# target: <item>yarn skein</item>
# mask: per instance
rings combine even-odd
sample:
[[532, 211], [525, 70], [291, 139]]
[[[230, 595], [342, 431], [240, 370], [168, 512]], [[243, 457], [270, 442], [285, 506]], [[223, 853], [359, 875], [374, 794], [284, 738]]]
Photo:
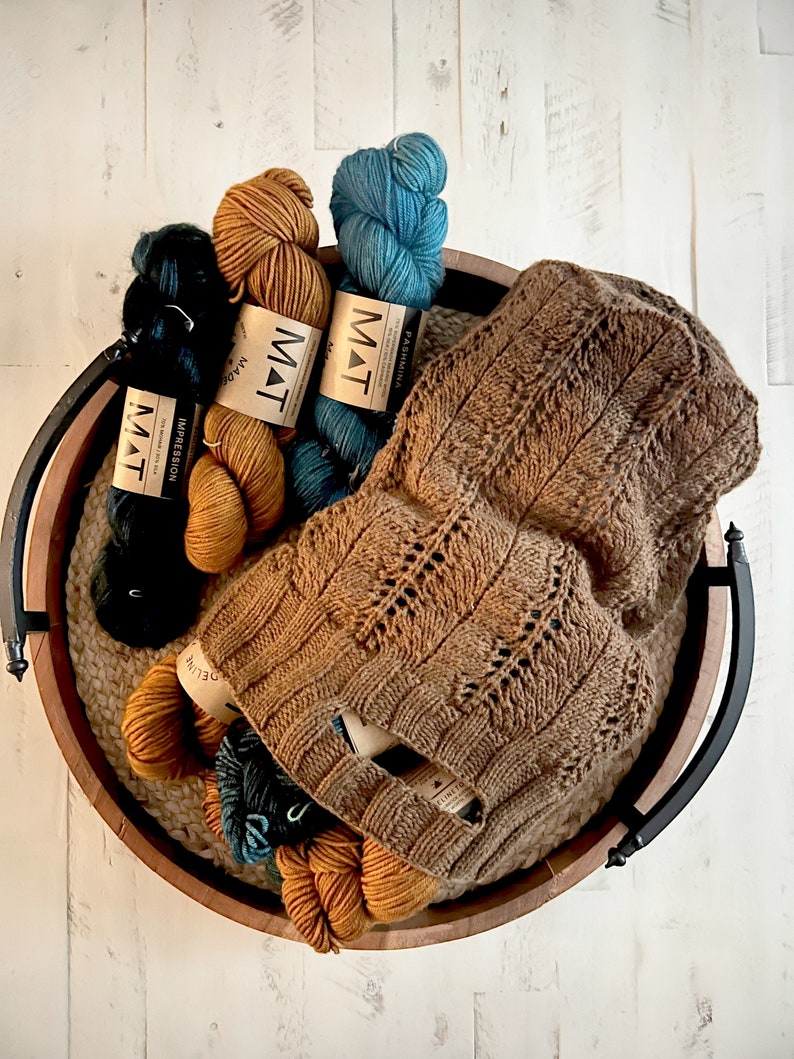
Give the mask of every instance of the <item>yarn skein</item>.
[[185, 692], [177, 676], [177, 656], [172, 654], [152, 666], [125, 704], [121, 727], [130, 768], [142, 779], [173, 782], [199, 773], [205, 777], [206, 792], [204, 809], [209, 828], [220, 838], [225, 839], [238, 863], [256, 863], [273, 858], [273, 850], [278, 844], [302, 842], [333, 823], [335, 818], [306, 795], [276, 763], [256, 733], [243, 723], [231, 727], [204, 712]]
[[[447, 172], [445, 156], [436, 142], [424, 133], [412, 133], [397, 137], [384, 148], [359, 150], [342, 161], [334, 177], [331, 208], [339, 249], [347, 270], [338, 289], [368, 295], [386, 301], [429, 310], [443, 279], [442, 248], [447, 232], [447, 208], [439, 196], [445, 184]], [[303, 518], [352, 493], [366, 477], [375, 456], [394, 430], [395, 414], [356, 409], [318, 394], [313, 407], [313, 437], [297, 439], [286, 451], [288, 487]]]
[[[316, 258], [320, 230], [312, 211], [312, 193], [299, 175], [288, 169], [269, 169], [260, 175], [230, 188], [222, 199], [213, 221], [213, 235], [219, 268], [229, 288], [231, 302], [247, 301], [319, 329], [326, 328], [332, 292], [324, 270]], [[247, 415], [214, 403], [205, 418], [205, 443], [210, 450], [197, 461], [189, 482], [189, 515], [185, 532], [185, 551], [192, 565], [207, 573], [222, 573], [240, 559], [246, 542], [261, 543], [282, 516], [284, 505], [284, 463], [280, 446], [293, 437], [295, 432], [272, 427]]]
[[272, 858], [275, 847], [304, 841], [334, 824], [335, 818], [310, 798], [277, 764], [257, 733], [247, 725], [235, 724], [229, 730], [219, 748], [215, 763], [217, 785], [221, 804], [222, 829], [234, 857], [240, 864], [255, 863]]
[[438, 889], [438, 880], [419, 870], [385, 849], [371, 838], [362, 836], [341, 822], [334, 827], [320, 833], [309, 841], [293, 846], [279, 846], [274, 855], [282, 879], [281, 896], [294, 926], [318, 953], [339, 952], [339, 945], [356, 941], [376, 923], [397, 922], [425, 908], [432, 900]]
[[[219, 841], [228, 847], [222, 824], [222, 811], [216, 773], [210, 770], [204, 774], [205, 790], [205, 796], [202, 802], [202, 807], [207, 825]], [[264, 862], [268, 875], [276, 890], [280, 891], [282, 884], [282, 880], [273, 855], [267, 858]]]
[[209, 770], [204, 776], [205, 788], [205, 795], [202, 801], [202, 807], [207, 825], [212, 832], [221, 842], [225, 842], [225, 837], [222, 825], [221, 804], [217, 781], [217, 775], [213, 770]]
[[[123, 325], [135, 338], [127, 376], [128, 385], [205, 406], [212, 398], [220, 370], [228, 349], [232, 317], [209, 235], [190, 224], [174, 224], [140, 236], [131, 259], [137, 274], [124, 297]], [[195, 619], [202, 579], [186, 560], [182, 536], [187, 517], [187, 501], [141, 495], [111, 486], [107, 498], [107, 514], [111, 535], [94, 562], [91, 579], [91, 593], [98, 623], [115, 639], [133, 647], [160, 647], [183, 632]]]
[[151, 667], [140, 684], [126, 700], [120, 731], [125, 741], [128, 762], [137, 775], [147, 780], [172, 781], [200, 773], [210, 766], [228, 729], [227, 725], [204, 712], [184, 691], [177, 676], [177, 655], [171, 654]]

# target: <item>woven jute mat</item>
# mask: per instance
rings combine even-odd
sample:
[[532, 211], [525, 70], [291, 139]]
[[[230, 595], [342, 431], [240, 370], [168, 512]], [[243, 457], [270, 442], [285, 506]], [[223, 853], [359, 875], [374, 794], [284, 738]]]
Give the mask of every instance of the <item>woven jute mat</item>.
[[[199, 776], [171, 783], [141, 780], [129, 769], [120, 728], [125, 702], [154, 662], [185, 647], [195, 634], [195, 627], [162, 649], [132, 649], [113, 640], [97, 625], [90, 596], [90, 574], [94, 559], [110, 534], [104, 508], [115, 460], [115, 446], [107, 455], [89, 489], [70, 560], [66, 589], [69, 646], [77, 689], [96, 739], [119, 779], [170, 837], [199, 857], [207, 859], [245, 883], [272, 891], [275, 886], [264, 865], [238, 865], [227, 847], [207, 827], [201, 806], [205, 786]], [[647, 642], [658, 683], [655, 707], [646, 731], [622, 755], [604, 763], [590, 775], [585, 788], [557, 806], [537, 826], [506, 872], [530, 866], [576, 834], [609, 801], [616, 787], [632, 767], [648, 734], [654, 729], [672, 681], [674, 664], [686, 623], [684, 599]], [[420, 358], [414, 368], [414, 381], [435, 355], [455, 342], [478, 318], [436, 306], [431, 312]], [[231, 582], [261, 555], [250, 556], [231, 573], [208, 579], [199, 612], [203, 613]], [[449, 885], [440, 890], [437, 901], [459, 896], [466, 887]], [[300, 531], [292, 526], [278, 539], [283, 540]]]

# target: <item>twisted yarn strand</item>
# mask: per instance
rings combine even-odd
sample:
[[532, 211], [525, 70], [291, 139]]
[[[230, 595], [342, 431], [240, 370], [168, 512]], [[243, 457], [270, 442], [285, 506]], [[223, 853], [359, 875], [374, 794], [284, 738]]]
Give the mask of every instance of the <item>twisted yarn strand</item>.
[[281, 846], [275, 851], [276, 862], [282, 877], [282, 897], [286, 909], [296, 928], [315, 950], [322, 953], [339, 950], [339, 945], [357, 940], [375, 923], [399, 921], [426, 907], [437, 893], [439, 880], [415, 868], [368, 837], [364, 838], [341, 822], [332, 829], [322, 832], [309, 841], [295, 846]]
[[129, 697], [125, 705], [121, 728], [129, 763], [134, 772], [143, 779], [172, 781], [200, 773], [215, 756], [228, 727], [204, 712], [185, 694], [176, 674], [176, 655], [172, 654], [152, 666], [137, 689]]
[[[348, 271], [340, 283], [340, 291], [365, 293], [383, 300], [429, 310], [444, 276], [441, 253], [447, 230], [447, 205], [438, 198], [446, 181], [447, 168], [443, 152], [432, 138], [420, 132], [398, 137], [384, 148], [359, 150], [343, 160], [334, 176], [331, 209], [340, 252]], [[307, 516], [354, 492], [368, 474], [372, 461], [393, 430], [395, 415], [355, 409], [319, 394], [314, 403], [314, 438], [299, 439], [286, 451], [288, 484], [302, 515]]]
[[438, 880], [412, 866], [368, 836], [364, 840], [362, 851], [362, 887], [365, 905], [368, 912], [376, 922], [388, 923], [402, 920], [427, 906], [433, 899], [438, 889]]
[[333, 823], [334, 818], [309, 797], [278, 765], [256, 732], [247, 725], [237, 724], [230, 728], [216, 755], [216, 773], [222, 812], [223, 833], [238, 863], [255, 863], [272, 858], [274, 848], [307, 840]]
[[[288, 169], [270, 169], [253, 179], [230, 188], [219, 205], [213, 224], [213, 240], [220, 271], [228, 285], [233, 303], [247, 297], [248, 301], [321, 330], [325, 327], [330, 309], [330, 284], [316, 257], [319, 229], [311, 209], [312, 193], [299, 175]], [[284, 505], [284, 465], [280, 447], [294, 437], [294, 431], [272, 427], [239, 412], [214, 404], [205, 419], [205, 440], [209, 450], [196, 462], [189, 484], [189, 514], [185, 535], [185, 551], [192, 565], [206, 573], [221, 573], [240, 559], [246, 542], [260, 543], [282, 517]]]
[[219, 793], [216, 773], [210, 769], [205, 776], [205, 795], [202, 803], [202, 807], [207, 825], [216, 837], [221, 841], [225, 841], [222, 824], [220, 795]]
[[285, 907], [297, 930], [317, 952], [339, 951], [339, 944], [357, 940], [371, 927], [372, 921], [365, 911], [361, 878], [361, 853], [363, 838], [341, 823], [335, 828], [319, 833], [312, 841], [293, 847], [281, 846], [276, 852], [276, 862], [282, 877], [282, 897]]

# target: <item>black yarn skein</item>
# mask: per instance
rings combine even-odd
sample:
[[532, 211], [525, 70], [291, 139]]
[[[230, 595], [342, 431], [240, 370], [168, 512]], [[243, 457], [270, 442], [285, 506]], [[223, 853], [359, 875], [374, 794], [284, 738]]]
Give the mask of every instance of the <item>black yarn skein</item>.
[[[190, 224], [173, 224], [140, 236], [131, 258], [137, 274], [124, 296], [123, 328], [135, 338], [126, 380], [130, 386], [206, 406], [212, 401], [228, 350], [233, 317], [226, 284], [219, 272], [210, 235]], [[98, 622], [115, 639], [133, 647], [160, 647], [184, 632], [195, 620], [203, 578], [188, 562], [184, 553], [183, 535], [188, 513], [187, 499], [163, 499], [129, 492], [110, 486], [107, 499], [107, 514], [112, 536], [97, 556], [92, 570], [91, 593]]]
[[331, 814], [311, 799], [277, 764], [257, 733], [246, 724], [234, 724], [224, 738], [215, 759], [223, 831], [237, 863], [257, 863], [272, 858], [274, 849], [280, 845], [292, 845], [306, 840], [337, 822]]

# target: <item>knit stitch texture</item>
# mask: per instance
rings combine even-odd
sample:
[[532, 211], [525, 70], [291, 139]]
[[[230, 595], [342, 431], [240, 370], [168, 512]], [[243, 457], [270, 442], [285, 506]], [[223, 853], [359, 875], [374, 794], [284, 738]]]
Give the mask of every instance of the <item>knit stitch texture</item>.
[[[400, 413], [394, 433], [358, 494], [310, 518], [297, 542], [276, 548], [229, 589], [199, 628], [204, 653], [235, 689], [238, 703], [281, 766], [322, 806], [414, 865], [439, 878], [482, 883], [498, 878], [542, 815], [628, 745], [646, 722], [655, 691], [643, 636], [670, 612], [696, 562], [715, 499], [751, 473], [758, 459], [755, 399], [734, 373], [722, 349], [703, 325], [670, 299], [634, 281], [555, 261], [529, 267], [493, 313], [427, 369]], [[481, 799], [482, 819], [473, 824], [433, 806], [373, 762], [352, 754], [331, 723], [343, 709], [352, 709], [462, 780]]]

